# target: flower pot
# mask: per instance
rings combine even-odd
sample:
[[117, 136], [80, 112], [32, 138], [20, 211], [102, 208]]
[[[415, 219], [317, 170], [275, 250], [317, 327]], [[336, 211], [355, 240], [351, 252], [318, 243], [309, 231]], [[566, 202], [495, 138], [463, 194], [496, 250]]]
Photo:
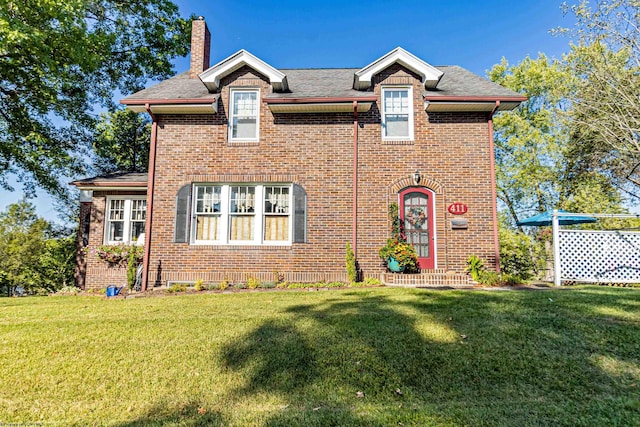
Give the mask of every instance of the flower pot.
[[387, 261], [388, 268], [393, 272], [397, 272], [396, 273], [404, 271], [405, 267], [400, 265], [400, 264], [394, 257], [390, 257]]

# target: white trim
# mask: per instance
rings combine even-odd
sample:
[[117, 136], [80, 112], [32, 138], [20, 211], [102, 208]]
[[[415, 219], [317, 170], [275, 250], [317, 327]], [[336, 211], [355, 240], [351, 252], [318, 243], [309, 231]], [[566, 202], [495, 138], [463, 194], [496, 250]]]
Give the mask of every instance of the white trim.
[[353, 88], [357, 90], [368, 90], [372, 85], [372, 81], [374, 76], [395, 63], [398, 63], [420, 75], [425, 87], [431, 89], [435, 88], [444, 73], [400, 47], [397, 48], [356, 72], [354, 76], [354, 81]]
[[[228, 142], [258, 142], [260, 137], [260, 113], [261, 108], [260, 89], [258, 88], [233, 87], [229, 89], [229, 98], [228, 131]], [[234, 94], [241, 92], [250, 92], [256, 94], [256, 124], [255, 137], [251, 138], [243, 138], [233, 137], [234, 103]]]
[[210, 91], [214, 92], [220, 90], [220, 83], [221, 79], [246, 65], [268, 78], [270, 83], [276, 92], [283, 92], [288, 90], [288, 85], [286, 75], [270, 65], [243, 49], [242, 49], [199, 74], [200, 79]]
[[[414, 111], [413, 88], [412, 86], [402, 85], [386, 85], [381, 87], [380, 98], [381, 131], [383, 141], [414, 141]], [[390, 91], [397, 91], [400, 90], [407, 90], [407, 97], [409, 102], [408, 109], [408, 135], [404, 136], [386, 136], [386, 122], [385, 101], [385, 92]]]
[[[109, 245], [126, 244], [138, 244], [137, 240], [132, 242], [129, 237], [131, 233], [131, 222], [132, 200], [146, 200], [147, 199], [146, 195], [112, 195], [110, 196], [106, 196], [105, 201], [103, 240], [103, 244]], [[113, 240], [115, 241], [109, 240], [109, 225], [111, 221], [109, 219], [111, 200], [124, 200], [124, 205], [123, 236], [123, 240], [119, 241]], [[146, 227], [146, 218], [145, 220], [145, 229]]]

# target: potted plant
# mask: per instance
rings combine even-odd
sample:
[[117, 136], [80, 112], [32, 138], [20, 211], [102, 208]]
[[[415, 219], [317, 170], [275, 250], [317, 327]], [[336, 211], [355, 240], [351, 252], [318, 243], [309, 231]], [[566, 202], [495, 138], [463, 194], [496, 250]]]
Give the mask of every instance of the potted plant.
[[379, 256], [386, 262], [389, 269], [394, 272], [414, 272], [418, 270], [418, 258], [414, 247], [410, 243], [398, 238], [389, 238], [384, 246], [379, 251]]

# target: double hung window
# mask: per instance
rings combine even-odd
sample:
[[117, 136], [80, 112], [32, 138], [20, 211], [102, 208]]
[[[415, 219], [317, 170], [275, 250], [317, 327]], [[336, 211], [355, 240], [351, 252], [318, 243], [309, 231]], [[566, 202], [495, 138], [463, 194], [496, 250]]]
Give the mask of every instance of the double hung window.
[[290, 207], [292, 203], [291, 185], [240, 185], [218, 184], [195, 184], [193, 190], [194, 205], [193, 212], [193, 243], [200, 244], [251, 244], [258, 245], [265, 244], [274, 245], [291, 243], [292, 213]]
[[107, 206], [105, 236], [105, 243], [109, 244], [128, 243], [136, 243], [140, 235], [144, 233], [146, 217], [146, 200], [145, 196], [131, 198], [107, 198]]
[[230, 93], [230, 100], [229, 141], [258, 141], [259, 121], [259, 91], [256, 89], [249, 90], [245, 89], [232, 89]]
[[382, 125], [383, 139], [388, 140], [413, 140], [413, 112], [412, 91], [411, 87], [391, 87], [382, 87]]

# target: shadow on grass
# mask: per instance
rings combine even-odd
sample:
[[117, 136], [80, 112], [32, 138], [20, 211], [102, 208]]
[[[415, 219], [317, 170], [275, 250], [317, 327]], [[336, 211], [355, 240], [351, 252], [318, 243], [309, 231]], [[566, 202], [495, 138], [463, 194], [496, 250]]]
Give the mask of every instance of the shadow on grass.
[[[348, 291], [312, 304], [301, 304], [289, 307], [284, 315], [266, 319], [252, 331], [224, 347], [217, 356], [224, 370], [239, 379], [223, 398], [231, 404], [263, 401], [267, 396], [273, 400], [269, 409], [254, 413], [249, 424], [270, 426], [385, 425], [640, 425], [640, 325], [637, 321], [611, 322], [615, 316], [601, 316], [604, 308], [638, 309], [640, 292], [578, 291], [573, 292], [515, 292], [511, 293], [418, 291], [408, 294], [368, 294], [364, 291]], [[180, 414], [170, 414], [164, 418], [150, 415], [125, 426], [173, 424], [186, 425], [206, 425], [243, 424], [230, 413], [209, 415], [205, 422], [193, 407]]]
[[207, 426], [225, 426], [229, 424], [220, 413], [207, 410], [197, 403], [190, 403], [181, 407], [176, 410], [171, 408], [170, 402], [154, 405], [145, 415], [133, 421], [116, 424], [117, 427], [154, 427], [169, 426], [173, 425], [186, 427]]

